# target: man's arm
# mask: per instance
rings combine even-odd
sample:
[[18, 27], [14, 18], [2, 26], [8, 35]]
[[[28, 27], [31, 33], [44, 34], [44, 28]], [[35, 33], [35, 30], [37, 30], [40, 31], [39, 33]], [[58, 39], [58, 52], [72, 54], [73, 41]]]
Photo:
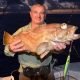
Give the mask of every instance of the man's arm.
[[[6, 56], [14, 56], [15, 54], [15, 52], [11, 51], [10, 48], [10, 43], [9, 45], [5, 45], [5, 47], [4, 52]], [[22, 31], [23, 31], [23, 27], [19, 29], [12, 35], [16, 35]]]

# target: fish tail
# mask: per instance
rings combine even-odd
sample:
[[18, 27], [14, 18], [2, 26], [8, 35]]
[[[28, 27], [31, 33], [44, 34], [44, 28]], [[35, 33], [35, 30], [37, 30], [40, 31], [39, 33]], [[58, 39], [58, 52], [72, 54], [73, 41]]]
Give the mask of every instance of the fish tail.
[[7, 45], [11, 43], [13, 39], [13, 36], [8, 33], [9, 32], [4, 31], [3, 38], [3, 45]]

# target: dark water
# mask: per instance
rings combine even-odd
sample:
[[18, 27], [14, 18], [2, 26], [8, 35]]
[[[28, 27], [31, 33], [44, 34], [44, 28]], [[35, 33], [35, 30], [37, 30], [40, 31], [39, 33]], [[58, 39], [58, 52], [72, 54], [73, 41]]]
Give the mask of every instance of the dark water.
[[[19, 28], [29, 23], [30, 21], [30, 19], [29, 14], [8, 14], [4, 15], [0, 15], [0, 57], [1, 55], [0, 60], [0, 65], [2, 65], [0, 68], [0, 73], [2, 69], [3, 70], [2, 67], [6, 68], [3, 72], [5, 72], [5, 70], [7, 71], [6, 72], [11, 70], [9, 69], [12, 68], [13, 70], [18, 68], [19, 67], [18, 60], [16, 58], [18, 57], [14, 58], [13, 59], [11, 62], [11, 56], [8, 61], [9, 61], [9, 65], [8, 62], [4, 61], [6, 57], [7, 59], [6, 55], [5, 57], [2, 56], [4, 56], [3, 53], [4, 55], [3, 51], [4, 47], [2, 44], [3, 38], [2, 40], [3, 36], [2, 36], [4, 31], [7, 31], [12, 34], [13, 33]], [[48, 14], [45, 21], [48, 23], [53, 23], [58, 22], [56, 23], [61, 23], [66, 22], [64, 23], [72, 24], [78, 26], [77, 34], [78, 33], [80, 33], [80, 14]], [[71, 58], [71, 62], [75, 62], [80, 61], [80, 40], [77, 40], [73, 42], [73, 46], [75, 46], [76, 50], [72, 47]], [[67, 49], [63, 50], [65, 51], [61, 53], [63, 54], [55, 55], [57, 54], [53, 54], [53, 57], [58, 59], [58, 63], [57, 61], [56, 65], [64, 64], [66, 60], [66, 58], [69, 52], [68, 53], [69, 47], [68, 45]], [[6, 67], [5, 65], [8, 65], [9, 68], [7, 68]], [[13, 63], [17, 63], [12, 65], [11, 65], [12, 63], [13, 60]], [[7, 64], [3, 64], [5, 63], [6, 63]]]

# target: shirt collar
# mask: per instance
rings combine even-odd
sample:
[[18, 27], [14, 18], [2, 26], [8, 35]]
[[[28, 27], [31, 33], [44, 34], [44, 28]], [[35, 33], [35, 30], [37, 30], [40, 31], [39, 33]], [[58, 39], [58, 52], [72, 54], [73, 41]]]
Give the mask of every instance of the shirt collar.
[[[29, 29], [31, 29], [31, 21], [28, 26]], [[43, 26], [46, 25], [45, 21], [43, 24], [38, 27], [41, 27]]]

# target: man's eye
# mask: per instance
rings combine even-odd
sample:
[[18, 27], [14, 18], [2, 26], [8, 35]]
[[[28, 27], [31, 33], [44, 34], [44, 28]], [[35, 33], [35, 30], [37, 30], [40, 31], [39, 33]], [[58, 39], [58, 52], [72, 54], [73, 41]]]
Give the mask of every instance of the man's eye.
[[45, 12], [41, 12], [41, 14], [45, 14]]

